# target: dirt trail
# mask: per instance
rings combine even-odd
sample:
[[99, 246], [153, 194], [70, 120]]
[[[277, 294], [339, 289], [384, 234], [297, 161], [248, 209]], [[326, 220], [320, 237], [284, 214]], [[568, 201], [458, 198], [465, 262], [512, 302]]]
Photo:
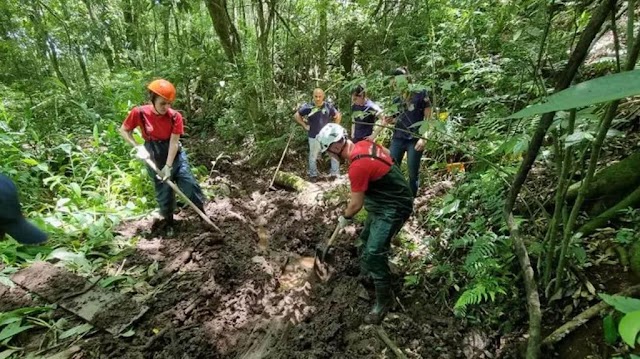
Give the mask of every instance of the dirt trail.
[[[136, 293], [133, 298], [144, 298], [149, 310], [134, 326], [135, 336], [117, 339], [102, 333], [87, 340], [74, 358], [388, 358], [395, 357], [376, 333], [375, 327], [363, 325], [362, 319], [374, 301], [358, 282], [358, 260], [352, 244], [355, 238], [355, 228], [340, 236], [333, 253], [335, 273], [329, 283], [319, 283], [314, 279], [312, 267], [315, 248], [331, 234], [339, 199], [324, 196], [332, 187], [346, 185], [346, 181], [321, 182], [311, 188], [312, 194], [301, 195], [283, 190], [265, 192], [266, 183], [256, 174], [237, 168], [227, 168], [226, 173], [210, 179], [213, 184], [223, 184], [229, 188], [229, 196], [210, 202], [205, 209], [226, 235], [210, 234], [190, 255], [188, 261], [152, 285], [140, 285], [147, 290]], [[403, 292], [398, 286], [396, 309], [389, 314], [382, 327], [388, 335], [409, 358], [444, 358], [485, 357], [487, 339], [481, 342], [476, 351], [469, 344], [463, 352], [464, 323], [454, 318], [450, 309], [436, 307], [428, 291]], [[126, 266], [151, 266], [157, 260], [161, 269], [175, 264], [177, 258], [201, 239], [206, 227], [192, 212], [184, 211], [179, 214], [176, 236], [166, 239], [162, 233], [148, 233], [148, 219], [126, 224], [120, 231], [125, 237], [142, 233], [144, 238], [138, 242], [136, 254], [127, 258]]]

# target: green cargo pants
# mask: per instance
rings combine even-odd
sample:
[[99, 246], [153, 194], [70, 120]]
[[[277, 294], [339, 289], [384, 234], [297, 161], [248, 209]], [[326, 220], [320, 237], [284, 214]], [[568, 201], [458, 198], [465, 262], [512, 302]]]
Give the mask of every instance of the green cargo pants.
[[403, 214], [394, 213], [388, 214], [373, 213], [369, 212], [366, 219], [364, 228], [359, 237], [361, 243], [360, 252], [360, 261], [362, 272], [371, 276], [376, 287], [383, 287], [390, 286], [391, 273], [388, 262], [390, 249], [390, 244], [392, 239], [399, 231], [408, 218], [411, 213]]

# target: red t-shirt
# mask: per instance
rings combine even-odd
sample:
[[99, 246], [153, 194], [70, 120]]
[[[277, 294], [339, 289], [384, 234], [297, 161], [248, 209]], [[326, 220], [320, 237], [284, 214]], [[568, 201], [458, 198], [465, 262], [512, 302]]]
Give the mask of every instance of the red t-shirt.
[[[182, 114], [170, 108], [165, 115], [160, 115], [155, 113], [152, 105], [145, 105], [133, 108], [129, 113], [123, 124], [125, 130], [132, 131], [137, 127], [141, 127], [143, 138], [147, 141], [154, 141], [169, 140], [172, 133], [173, 134], [183, 135], [184, 129]], [[140, 110], [144, 115], [144, 125], [141, 121]]]
[[[349, 176], [352, 192], [365, 192], [368, 188], [369, 182], [375, 181], [381, 178], [389, 172], [392, 167], [379, 159], [368, 157], [360, 158], [354, 161], [355, 157], [359, 155], [370, 155], [371, 151], [372, 141], [364, 140], [356, 143], [350, 157], [351, 163], [349, 167]], [[376, 155], [392, 165], [393, 160], [383, 149], [380, 145], [375, 144], [376, 148]]]

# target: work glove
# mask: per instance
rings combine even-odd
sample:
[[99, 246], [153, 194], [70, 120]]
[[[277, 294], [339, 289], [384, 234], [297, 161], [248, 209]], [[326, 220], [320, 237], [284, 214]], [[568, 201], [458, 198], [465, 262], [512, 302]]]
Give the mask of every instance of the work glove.
[[171, 176], [172, 167], [166, 164], [160, 172], [160, 178], [163, 182], [170, 178]]
[[146, 148], [145, 149], [144, 145], [140, 145], [136, 146], [136, 152], [137, 150], [136, 156], [142, 160], [145, 160], [150, 159], [150, 155]]
[[347, 225], [351, 224], [352, 220], [351, 218], [347, 218], [343, 216], [340, 216], [338, 219], [338, 224], [340, 228], [341, 229], [345, 228]]

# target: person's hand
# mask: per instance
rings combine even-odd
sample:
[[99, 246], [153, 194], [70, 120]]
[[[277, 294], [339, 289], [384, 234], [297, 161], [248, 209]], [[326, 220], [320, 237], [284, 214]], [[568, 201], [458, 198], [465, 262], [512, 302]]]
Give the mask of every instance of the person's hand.
[[416, 151], [423, 151], [423, 150], [425, 146], [425, 140], [421, 138], [416, 143], [414, 147]]
[[136, 146], [136, 156], [141, 159], [144, 160], [150, 159], [150, 155], [146, 148], [145, 149], [144, 145], [140, 145]]
[[303, 124], [303, 128], [307, 131], [309, 131], [310, 127], [308, 124]]
[[385, 126], [389, 126], [389, 125], [394, 123], [394, 118], [390, 116], [384, 116], [382, 119], [382, 124]]
[[375, 137], [372, 135], [374, 134], [364, 137], [365, 140], [368, 140], [372, 142], [375, 142]]
[[352, 221], [352, 219], [351, 218], [347, 218], [343, 216], [340, 216], [338, 219], [338, 225], [340, 229], [342, 229], [349, 225]]
[[160, 172], [160, 177], [162, 181], [165, 181], [171, 177], [172, 166], [167, 165], [166, 164]]

